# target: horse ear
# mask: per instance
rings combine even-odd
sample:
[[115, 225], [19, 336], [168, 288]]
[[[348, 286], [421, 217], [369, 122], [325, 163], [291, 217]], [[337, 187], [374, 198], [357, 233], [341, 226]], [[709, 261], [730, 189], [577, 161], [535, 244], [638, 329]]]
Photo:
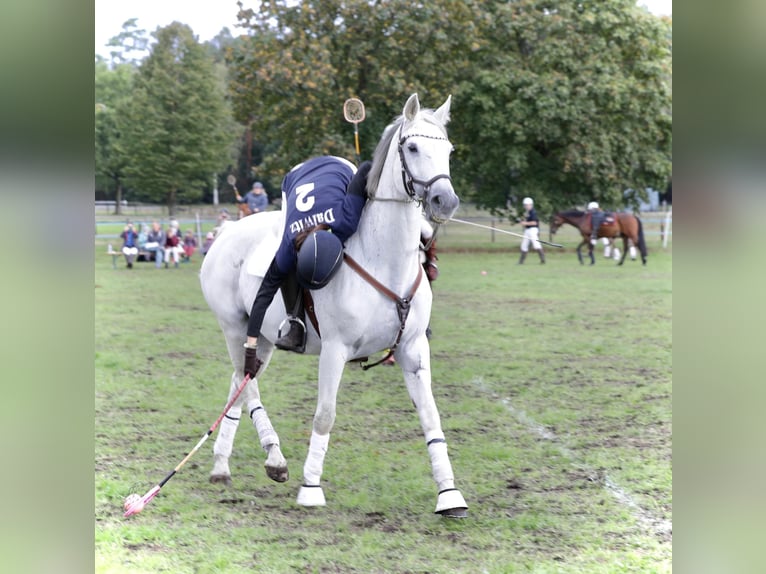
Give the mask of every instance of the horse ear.
[[415, 93], [408, 98], [403, 110], [403, 114], [404, 118], [408, 121], [412, 121], [419, 112], [420, 110], [420, 106], [417, 94]]
[[439, 122], [445, 125], [450, 121], [450, 116], [451, 96], [450, 94], [444, 104], [435, 111], [434, 115]]

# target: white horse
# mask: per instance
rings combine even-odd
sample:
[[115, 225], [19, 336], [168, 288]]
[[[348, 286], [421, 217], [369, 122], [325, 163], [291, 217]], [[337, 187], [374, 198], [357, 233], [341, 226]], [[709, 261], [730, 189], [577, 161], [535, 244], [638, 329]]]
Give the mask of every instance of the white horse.
[[[449, 164], [452, 147], [446, 133], [451, 97], [437, 110], [422, 109], [415, 93], [406, 102], [402, 115], [386, 128], [374, 154], [367, 185], [369, 199], [363, 210], [357, 232], [345, 242], [345, 263], [327, 286], [312, 293], [319, 332], [308, 320], [306, 353], [319, 354], [318, 398], [310, 442], [297, 503], [306, 506], [321, 506], [326, 504], [320, 481], [331, 430], [336, 416], [336, 398], [345, 363], [372, 356], [393, 347], [410, 396], [418, 412], [438, 492], [435, 512], [447, 516], [467, 516], [467, 505], [455, 482], [439, 415], [431, 388], [430, 350], [426, 332], [431, 312], [432, 294], [418, 258], [422, 215], [437, 225], [448, 221], [460, 204], [451, 182]], [[207, 253], [200, 272], [202, 290], [223, 331], [233, 366], [229, 398], [243, 380], [244, 345], [249, 311], [266, 270], [278, 246], [284, 223], [282, 212], [268, 212], [228, 224]], [[243, 405], [249, 413], [267, 456], [265, 464], [268, 477], [280, 482], [288, 479], [287, 463], [281, 451], [279, 439], [262, 404], [257, 383], [272, 357], [279, 326], [287, 313], [281, 295], [277, 294], [265, 317], [257, 347], [264, 365], [224, 417], [214, 447], [213, 482], [230, 482], [229, 458]]]

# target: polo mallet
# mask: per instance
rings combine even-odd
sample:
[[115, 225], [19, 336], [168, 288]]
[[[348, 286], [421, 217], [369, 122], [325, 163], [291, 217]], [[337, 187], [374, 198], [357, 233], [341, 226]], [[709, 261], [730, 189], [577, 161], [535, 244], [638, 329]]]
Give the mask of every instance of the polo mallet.
[[233, 174], [229, 174], [227, 177], [227, 182], [233, 189], [235, 193], [236, 198], [241, 201], [241, 197], [236, 186], [236, 178]]
[[[450, 221], [453, 221], [482, 228], [485, 229], [502, 233], [521, 238], [525, 237], [524, 235], [491, 227], [484, 225], [471, 222], [454, 218], [451, 218]], [[538, 238], [537, 241], [550, 246], [559, 248], [563, 248], [563, 245], [550, 242], [543, 240]]]
[[186, 456], [163, 480], [148, 491], [143, 497], [139, 497], [138, 494], [131, 494], [124, 500], [125, 518], [141, 512], [146, 505], [159, 493], [161, 488], [169, 481], [200, 448], [211, 434], [213, 433], [250, 380], [250, 376], [246, 375], [234, 394], [226, 405], [223, 411], [206, 433], [202, 437], [195, 446]]
[[355, 97], [345, 100], [343, 108], [344, 117], [346, 121], [354, 124], [355, 144], [357, 163], [358, 165], [360, 162], [360, 149], [358, 131], [358, 124], [365, 119], [365, 110], [363, 102]]

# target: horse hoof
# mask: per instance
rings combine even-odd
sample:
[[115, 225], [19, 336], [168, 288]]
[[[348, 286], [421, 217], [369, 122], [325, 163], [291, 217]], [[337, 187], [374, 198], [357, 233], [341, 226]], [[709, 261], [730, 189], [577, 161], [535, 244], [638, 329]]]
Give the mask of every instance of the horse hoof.
[[287, 467], [280, 467], [266, 466], [266, 472], [268, 477], [274, 481], [282, 483], [287, 481], [289, 478], [289, 473]]
[[435, 513], [450, 518], [462, 518], [467, 517], [467, 505], [462, 495], [459, 490], [453, 488], [440, 492], [438, 495]]
[[437, 513], [446, 518], [467, 518], [468, 514], [467, 512], [467, 508], [456, 508], [452, 509], [448, 509]]
[[299, 491], [297, 499], [297, 504], [303, 506], [311, 507], [316, 506], [325, 506], [326, 502], [321, 485], [302, 485]]
[[223, 484], [227, 486], [231, 486], [232, 482], [230, 475], [217, 475], [211, 474], [209, 479], [211, 483], [216, 484]]

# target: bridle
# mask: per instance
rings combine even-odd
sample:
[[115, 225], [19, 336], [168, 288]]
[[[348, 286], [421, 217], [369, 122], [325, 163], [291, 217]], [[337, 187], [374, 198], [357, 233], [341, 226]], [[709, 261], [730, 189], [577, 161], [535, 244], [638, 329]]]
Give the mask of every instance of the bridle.
[[428, 194], [432, 185], [440, 179], [446, 179], [452, 183], [451, 177], [447, 174], [439, 174], [428, 180], [422, 180], [415, 177], [407, 164], [403, 147], [407, 139], [413, 137], [421, 137], [431, 139], [446, 141], [449, 143], [449, 139], [442, 136], [434, 136], [414, 133], [412, 134], [402, 135], [403, 124], [400, 128], [400, 136], [398, 142], [398, 150], [401, 166], [402, 181], [406, 192], [412, 201], [418, 203], [422, 203], [424, 197], [418, 197], [415, 192], [414, 184], [422, 185], [424, 189], [423, 196]]

